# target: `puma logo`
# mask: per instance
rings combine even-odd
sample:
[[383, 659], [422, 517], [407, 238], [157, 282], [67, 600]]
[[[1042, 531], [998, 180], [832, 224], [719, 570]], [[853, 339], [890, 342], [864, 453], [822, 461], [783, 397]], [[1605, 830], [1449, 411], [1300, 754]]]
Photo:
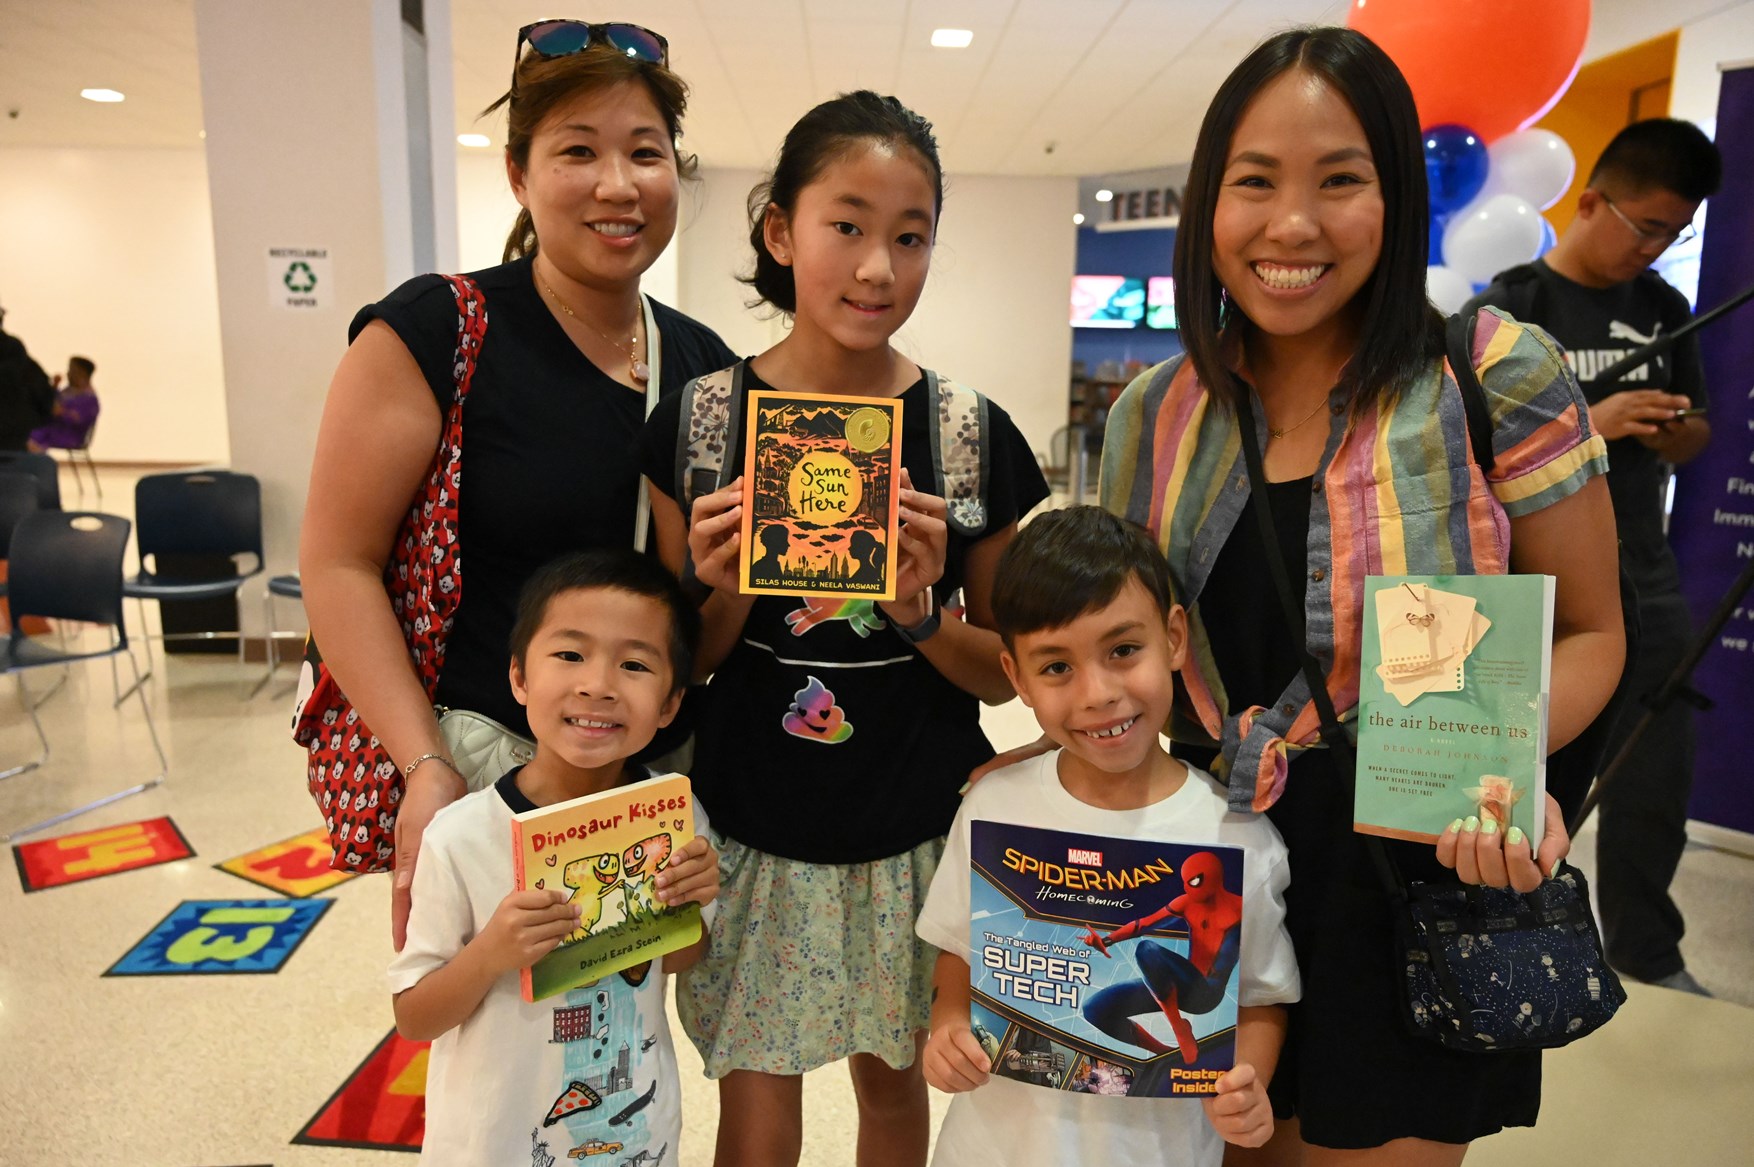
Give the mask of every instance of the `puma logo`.
[[1629, 325], [1616, 320], [1610, 322], [1608, 330], [1609, 337], [1618, 340], [1630, 340], [1642, 346], [1653, 342], [1660, 335], [1662, 327], [1659, 322], [1652, 334], [1648, 336], [1642, 335]]

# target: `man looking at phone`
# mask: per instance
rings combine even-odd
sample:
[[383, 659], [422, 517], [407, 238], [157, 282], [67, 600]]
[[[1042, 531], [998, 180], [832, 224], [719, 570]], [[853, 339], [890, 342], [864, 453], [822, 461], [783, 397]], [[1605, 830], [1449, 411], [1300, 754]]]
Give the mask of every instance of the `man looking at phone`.
[[[1619, 719], [1606, 737], [1605, 765], [1646, 710], [1641, 700], [1659, 687], [1685, 655], [1693, 631], [1664, 525], [1668, 471], [1700, 453], [1710, 436], [1697, 338], [1691, 334], [1663, 355], [1611, 383], [1596, 383], [1600, 372], [1636, 349], [1686, 324], [1692, 313], [1686, 298], [1649, 267], [1674, 243], [1692, 237], [1695, 213], [1721, 182], [1721, 162], [1714, 143], [1694, 124], [1673, 118], [1631, 123], [1610, 141], [1577, 199], [1576, 216], [1546, 256], [1500, 274], [1463, 311], [1489, 304], [1545, 329], [1561, 344], [1589, 403], [1591, 425], [1608, 440], [1610, 489], [1621, 542], [1622, 579], [1636, 585], [1639, 638], [1625, 665]], [[1703, 995], [1705, 991], [1686, 969], [1679, 947], [1685, 923], [1668, 890], [1686, 841], [1686, 814], [1693, 773], [1694, 736], [1690, 706], [1679, 700], [1659, 715], [1603, 792], [1600, 807], [1597, 880], [1608, 959], [1623, 975]]]

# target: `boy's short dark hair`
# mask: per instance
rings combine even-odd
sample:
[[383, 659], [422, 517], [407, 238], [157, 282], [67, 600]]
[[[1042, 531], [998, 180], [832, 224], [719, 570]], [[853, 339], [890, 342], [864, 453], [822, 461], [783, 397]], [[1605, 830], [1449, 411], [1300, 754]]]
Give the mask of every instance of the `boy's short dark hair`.
[[1699, 203], [1717, 192], [1721, 182], [1722, 169], [1721, 156], [1713, 141], [1694, 123], [1680, 119], [1658, 118], [1631, 123], [1614, 136], [1597, 161], [1588, 181], [1593, 188], [1605, 181], [1618, 188], [1609, 194], [1635, 195], [1656, 188], [1669, 190], [1687, 202]]
[[1134, 578], [1144, 586], [1161, 614], [1167, 618], [1175, 601], [1169, 567], [1160, 549], [1145, 530], [1096, 506], [1085, 505], [1045, 512], [1029, 522], [1003, 552], [998, 563], [991, 601], [996, 627], [1009, 651], [1018, 635], [1065, 626], [1082, 615], [1108, 605]]
[[689, 684], [701, 630], [700, 614], [686, 596], [674, 576], [659, 562], [630, 548], [598, 549], [565, 555], [536, 570], [521, 590], [511, 640], [511, 654], [522, 669], [530, 643], [542, 624], [552, 599], [568, 591], [612, 589], [650, 598], [662, 604], [670, 613], [668, 657], [673, 671], [672, 692], [679, 692]]
[[81, 356], [74, 356], [69, 359], [69, 366], [79, 368], [83, 371], [85, 375], [89, 376], [95, 373], [95, 363], [88, 358]]

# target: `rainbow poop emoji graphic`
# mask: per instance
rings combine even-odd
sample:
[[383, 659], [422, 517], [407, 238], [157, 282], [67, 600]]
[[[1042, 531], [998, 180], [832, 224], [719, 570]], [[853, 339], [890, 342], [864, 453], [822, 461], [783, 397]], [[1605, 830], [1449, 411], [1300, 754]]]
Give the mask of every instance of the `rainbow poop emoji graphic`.
[[834, 695], [815, 676], [810, 676], [806, 687], [796, 692], [794, 704], [781, 721], [786, 733], [805, 739], [833, 744], [845, 741], [853, 734], [853, 727], [846, 723], [844, 710], [834, 703]]

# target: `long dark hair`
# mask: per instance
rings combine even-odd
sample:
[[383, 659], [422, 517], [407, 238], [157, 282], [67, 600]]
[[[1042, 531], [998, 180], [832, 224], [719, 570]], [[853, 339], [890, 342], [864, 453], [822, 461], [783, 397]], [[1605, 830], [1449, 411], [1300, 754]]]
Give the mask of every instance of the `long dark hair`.
[[[632, 81], [644, 85], [665, 122], [675, 149], [679, 176], [690, 179], [698, 168], [698, 158], [683, 153], [680, 146], [681, 124], [686, 110], [688, 86], [665, 66], [632, 59], [607, 46], [593, 45], [583, 51], [549, 58], [533, 51], [525, 54], [516, 65], [511, 88], [482, 112], [483, 117], [504, 105], [507, 110], [506, 154], [522, 169], [527, 169], [531, 144], [536, 131], [552, 112], [583, 92], [606, 89]], [[529, 209], [521, 207], [504, 249], [502, 263], [533, 253], [539, 245]]]
[[747, 204], [755, 266], [751, 274], [739, 279], [754, 288], [758, 300], [790, 314], [795, 311], [796, 297], [792, 268], [779, 263], [766, 248], [765, 221], [770, 205], [789, 216], [795, 211], [799, 192], [817, 178], [827, 166], [861, 144], [882, 143], [908, 148], [924, 163], [934, 183], [934, 223], [942, 211], [943, 175], [931, 123], [893, 97], [861, 89], [823, 102], [804, 115], [787, 134], [771, 176], [752, 190]]
[[1195, 147], [1174, 256], [1175, 297], [1181, 340], [1200, 380], [1226, 402], [1240, 405], [1248, 391], [1231, 374], [1220, 338], [1221, 329], [1250, 324], [1228, 299], [1213, 268], [1213, 219], [1234, 131], [1250, 101], [1271, 81], [1293, 68], [1321, 78], [1347, 101], [1363, 127], [1380, 182], [1384, 206], [1382, 248], [1375, 270], [1358, 293], [1366, 305], [1358, 345], [1341, 376], [1355, 409], [1397, 393], [1443, 351], [1443, 317], [1430, 305], [1425, 288], [1428, 247], [1427, 181], [1416, 105], [1405, 79], [1387, 54], [1361, 33], [1343, 27], [1303, 27], [1275, 34], [1244, 59], [1222, 84], [1207, 111]]

